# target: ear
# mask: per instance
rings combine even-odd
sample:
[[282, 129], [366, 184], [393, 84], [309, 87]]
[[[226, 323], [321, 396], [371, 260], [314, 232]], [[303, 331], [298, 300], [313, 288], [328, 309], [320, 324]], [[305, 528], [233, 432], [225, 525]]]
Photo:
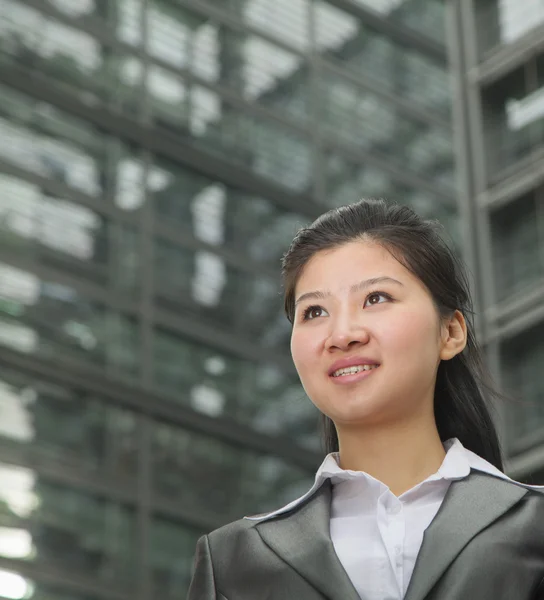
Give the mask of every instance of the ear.
[[452, 316], [443, 324], [440, 357], [443, 360], [449, 360], [461, 352], [465, 348], [467, 341], [467, 328], [465, 319], [460, 311], [456, 310]]

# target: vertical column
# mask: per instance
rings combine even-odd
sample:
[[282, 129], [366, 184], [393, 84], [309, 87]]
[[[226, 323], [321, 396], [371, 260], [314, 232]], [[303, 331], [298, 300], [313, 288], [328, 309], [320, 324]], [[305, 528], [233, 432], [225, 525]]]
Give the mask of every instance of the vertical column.
[[309, 102], [312, 152], [312, 181], [311, 191], [313, 200], [322, 206], [325, 202], [326, 191], [326, 149], [323, 142], [321, 125], [322, 121], [322, 96], [320, 92], [321, 66], [319, 56], [318, 38], [317, 5], [321, 0], [310, 0], [308, 4], [307, 22], [309, 46], [307, 57], [309, 64]]
[[[139, 224], [140, 266], [140, 356], [141, 362], [140, 381], [143, 388], [151, 388], [153, 375], [153, 306], [154, 284], [153, 266], [154, 256], [154, 211], [150, 201], [147, 187], [148, 175], [152, 159], [148, 150], [142, 150], [142, 172], [141, 185], [145, 187], [143, 203], [141, 207]], [[151, 505], [151, 432], [152, 422], [148, 416], [140, 415], [138, 420], [139, 442], [138, 503], [138, 555], [137, 559], [139, 584], [138, 591], [138, 600], [146, 600], [152, 597], [149, 551], [150, 543]], [[148, 79], [150, 58], [147, 52], [149, 36], [148, 20], [153, 0], [142, 0], [141, 15], [142, 48], [144, 92], [142, 96], [142, 110], [140, 119], [148, 121], [150, 115]]]
[[[454, 0], [446, 4], [448, 50], [454, 88], [453, 114], [454, 136], [459, 195], [459, 208], [465, 252], [464, 257], [469, 269], [476, 314], [476, 330], [479, 341], [485, 345], [487, 364], [496, 383], [500, 385], [500, 363], [498, 342], [486, 343], [494, 337], [485, 311], [495, 304], [495, 286], [493, 270], [490, 223], [488, 209], [479, 201], [485, 194], [488, 179], [482, 109], [479, 84], [472, 77], [478, 66], [478, 49], [473, 0]], [[505, 440], [505, 428], [504, 407], [500, 404], [497, 408], [499, 418], [497, 423], [500, 439]]]

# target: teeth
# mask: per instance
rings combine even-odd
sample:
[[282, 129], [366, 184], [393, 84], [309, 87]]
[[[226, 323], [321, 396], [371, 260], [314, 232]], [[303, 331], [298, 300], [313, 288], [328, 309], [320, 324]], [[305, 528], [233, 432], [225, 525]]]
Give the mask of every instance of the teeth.
[[362, 371], [368, 371], [375, 368], [380, 365], [358, 365], [339, 369], [333, 373], [333, 377], [338, 377], [346, 375], [354, 374], [358, 373]]

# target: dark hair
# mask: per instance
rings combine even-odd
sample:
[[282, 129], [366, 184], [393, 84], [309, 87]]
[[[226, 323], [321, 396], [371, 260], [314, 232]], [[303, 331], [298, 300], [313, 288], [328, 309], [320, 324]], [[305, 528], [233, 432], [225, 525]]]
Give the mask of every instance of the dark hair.
[[[463, 265], [441, 237], [439, 222], [423, 220], [409, 207], [388, 203], [383, 200], [362, 200], [356, 203], [331, 210], [321, 216], [309, 226], [299, 230], [281, 262], [285, 294], [285, 311], [290, 322], [293, 323], [295, 307], [295, 287], [305, 265], [317, 252], [334, 248], [359, 239], [370, 240], [383, 246], [400, 262], [423, 282], [429, 291], [441, 317], [451, 316], [458, 309], [467, 321], [467, 345], [461, 353], [439, 365], [434, 396], [434, 409], [437, 428], [442, 442], [454, 436], [468, 449], [503, 470], [501, 451], [497, 433], [488, 406], [490, 399], [502, 397], [493, 387], [475, 338], [472, 305], [468, 282]], [[323, 414], [323, 428], [326, 453], [339, 451], [336, 429], [331, 419]]]

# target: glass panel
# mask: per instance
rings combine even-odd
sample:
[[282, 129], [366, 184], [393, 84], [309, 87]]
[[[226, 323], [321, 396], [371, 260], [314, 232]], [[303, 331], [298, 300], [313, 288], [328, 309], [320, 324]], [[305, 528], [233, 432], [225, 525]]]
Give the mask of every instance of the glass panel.
[[254, 262], [269, 262], [279, 275], [280, 259], [289, 246], [297, 230], [308, 223], [310, 219], [297, 213], [281, 210], [268, 200], [229, 187], [220, 182], [156, 157], [148, 179], [151, 197], [159, 215], [165, 221], [174, 222], [176, 226], [185, 228], [198, 239], [214, 246], [225, 246], [239, 251]]
[[37, 582], [26, 577], [15, 571], [11, 570], [0, 569], [0, 598], [8, 600], [98, 600], [97, 596], [67, 590], [42, 582]]
[[279, 282], [263, 276], [247, 273], [228, 265], [220, 255], [206, 251], [195, 252], [158, 240], [155, 257], [155, 277], [157, 298], [161, 306], [174, 312], [230, 332], [234, 330], [252, 341], [265, 347], [277, 348], [283, 351], [289, 347], [290, 326], [283, 314]]
[[173, 400], [213, 417], [227, 416], [266, 432], [297, 436], [297, 440], [307, 445], [315, 444], [316, 434], [317, 412], [305, 395], [296, 376], [283, 370], [269, 362], [258, 363], [236, 358], [207, 346], [158, 330], [155, 337], [154, 358], [154, 381], [157, 388], [169, 394]]
[[[15, 60], [18, 65], [35, 70], [66, 85], [70, 91], [79, 95], [83, 101], [87, 102], [113, 98], [131, 96], [135, 103], [141, 98], [139, 82], [133, 81], [130, 65], [139, 61], [127, 54], [118, 55], [89, 34], [49, 17], [44, 13], [14, 0], [4, 0], [5, 7], [0, 24], [0, 45], [3, 60]], [[79, 17], [85, 17], [85, 7], [80, 4], [70, 11], [79, 13]], [[66, 0], [56, 0], [56, 4], [66, 7]]]
[[[334, 152], [329, 152], [327, 159], [327, 205], [332, 206], [338, 206], [351, 203], [362, 197], [381, 197], [410, 206], [423, 217], [439, 219], [449, 233], [455, 237], [459, 235], [457, 231], [458, 227], [456, 205], [453, 193], [451, 201], [438, 200], [434, 195], [424, 191], [402, 185], [394, 180], [387, 172], [382, 171], [371, 165], [364, 165], [351, 159]], [[440, 168], [445, 167], [445, 173], [451, 173], [453, 167], [451, 163], [443, 165], [436, 163], [436, 172], [440, 174]]]
[[187, 135], [183, 123], [188, 122], [190, 134], [194, 137], [194, 144], [207, 151], [238, 163], [258, 174], [274, 181], [280, 181], [284, 185], [296, 191], [308, 191], [311, 180], [311, 152], [309, 139], [274, 120], [254, 117], [246, 111], [230, 104], [213, 92], [195, 84], [191, 89], [187, 107], [183, 91], [177, 87], [173, 92], [170, 109], [161, 111], [160, 125], [178, 134]]
[[480, 51], [484, 53], [498, 45], [512, 43], [530, 31], [544, 22], [544, 4], [539, 0], [525, 0], [525, 2], [518, 2], [518, 0], [480, 0], [474, 3], [476, 24]]
[[497, 296], [501, 300], [531, 284], [536, 285], [544, 275], [544, 244], [539, 239], [539, 227], [536, 206], [536, 200], [533, 194], [519, 199], [491, 215], [491, 230], [495, 272], [496, 290]]
[[106, 26], [109, 30], [115, 28], [121, 20], [123, 9], [130, 4], [134, 12], [137, 12], [137, 8], [142, 0], [118, 0], [114, 3], [104, 2], [100, 0], [86, 0], [75, 3], [70, 0], [45, 0], [44, 4], [50, 4], [54, 9], [67, 15], [78, 24], [81, 22], [88, 24], [92, 23], [96, 27], [102, 27]]
[[116, 478], [135, 479], [137, 470], [137, 435], [135, 415], [125, 410], [108, 405], [88, 391], [65, 387], [21, 373], [4, 370], [0, 378], [0, 436], [13, 445], [28, 448], [32, 456], [48, 457], [62, 463], [82, 465], [90, 469], [98, 469], [109, 476], [115, 474]]
[[[133, 292], [137, 289], [137, 264], [130, 265], [126, 259], [130, 255], [139, 253], [137, 234], [133, 229], [114, 223], [88, 208], [48, 194], [38, 185], [0, 172], [0, 248], [7, 252], [11, 251], [32, 257], [36, 262], [57, 266], [78, 276], [87, 278], [103, 285], [110, 285]], [[122, 270], [118, 265], [123, 260]]]
[[529, 87], [529, 83], [526, 77], [526, 68], [522, 66], [506, 78], [482, 92], [485, 112], [484, 126], [487, 139], [487, 151], [491, 176], [497, 180], [497, 176], [504, 177], [510, 173], [512, 164], [526, 156], [544, 143], [544, 78], [538, 83], [539, 87], [535, 89]]
[[134, 512], [120, 505], [47, 480], [31, 470], [0, 463], [0, 508], [3, 526], [0, 530], [0, 555], [12, 559], [35, 563], [41, 569], [61, 569], [74, 575], [90, 577], [99, 582], [132, 588], [136, 585], [135, 559], [137, 550]]
[[[382, 0], [382, 5], [385, 4], [391, 6], [389, 18], [417, 31], [422, 35], [430, 37], [444, 45], [446, 40], [445, 23], [445, 0]], [[375, 0], [357, 0], [369, 3], [376, 4]]]
[[161, 424], [156, 426], [153, 441], [153, 465], [154, 483], [157, 494], [174, 499], [188, 510], [201, 510], [210, 511], [226, 522], [232, 519], [282, 506], [310, 489], [313, 482], [313, 475], [301, 469], [286, 464], [278, 458], [260, 455], [245, 450], [241, 450], [209, 437], [196, 434]]
[[[393, 159], [404, 168], [412, 169], [421, 175], [427, 175], [429, 179], [437, 179], [452, 185], [450, 178], [453, 164], [453, 153], [451, 132], [446, 128], [440, 128], [427, 122], [417, 121], [392, 105], [385, 104], [383, 99], [357, 86], [345, 77], [325, 71], [320, 83], [324, 122], [327, 129], [327, 137], [337, 137], [355, 147], [363, 149], [377, 156], [381, 156], [386, 163]], [[443, 177], [445, 164], [448, 168], [448, 177]]]
[[0, 159], [19, 167], [57, 182], [74, 188], [90, 196], [100, 196], [105, 190], [104, 167], [106, 160], [106, 139], [89, 125], [50, 105], [33, 99], [4, 86], [0, 85], [0, 138], [4, 141], [0, 146]]
[[196, 544], [199, 537], [205, 533], [191, 528], [184, 524], [161, 517], [154, 517], [151, 522], [150, 539], [150, 564], [154, 598], [178, 600], [188, 588], [190, 583]]
[[446, 115], [450, 112], [451, 94], [449, 76], [444, 66], [408, 47], [397, 44], [380, 33], [370, 28], [348, 13], [321, 1], [316, 6], [317, 31], [316, 36], [318, 50], [343, 69], [348, 69], [377, 90], [379, 85], [386, 91], [400, 97], [408, 98], [422, 107], [429, 108]]
[[306, 48], [309, 42], [309, 13], [311, 0], [276, 0], [272, 2], [265, 0], [214, 0], [215, 4], [222, 9], [228, 9], [233, 16], [277, 39], [298, 49], [302, 50]]
[[0, 263], [0, 343], [22, 352], [39, 355], [55, 360], [80, 360], [100, 365], [113, 374], [136, 374], [138, 369], [138, 331], [134, 322], [118, 313], [79, 295], [77, 291], [65, 285], [42, 280], [34, 274]]
[[544, 379], [542, 375], [542, 366], [544, 362], [544, 324], [540, 323], [513, 339], [504, 341], [501, 350], [501, 370], [507, 390], [513, 397], [513, 401], [506, 403], [506, 417], [508, 426], [507, 430], [510, 452], [515, 454], [517, 445], [522, 444], [531, 433], [544, 430]]

